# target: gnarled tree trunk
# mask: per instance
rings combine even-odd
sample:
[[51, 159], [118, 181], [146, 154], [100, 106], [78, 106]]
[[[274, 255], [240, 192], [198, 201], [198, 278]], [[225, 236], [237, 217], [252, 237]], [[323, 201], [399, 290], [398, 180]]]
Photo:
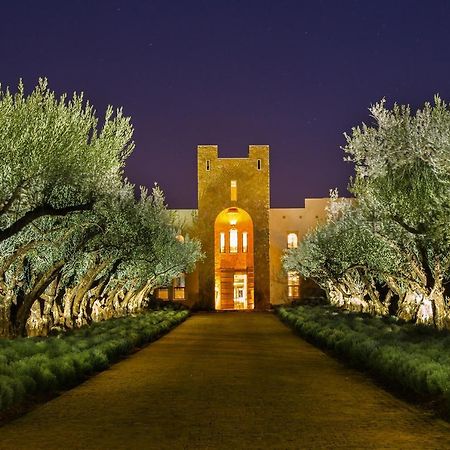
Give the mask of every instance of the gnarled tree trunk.
[[30, 291], [18, 298], [17, 311], [12, 324], [13, 331], [13, 335], [18, 336], [24, 336], [26, 332], [26, 324], [29, 317], [32, 306], [36, 299], [38, 299], [47, 288], [52, 281], [54, 280], [58, 273], [64, 265], [64, 261], [57, 261], [48, 271], [41, 275], [41, 276]]

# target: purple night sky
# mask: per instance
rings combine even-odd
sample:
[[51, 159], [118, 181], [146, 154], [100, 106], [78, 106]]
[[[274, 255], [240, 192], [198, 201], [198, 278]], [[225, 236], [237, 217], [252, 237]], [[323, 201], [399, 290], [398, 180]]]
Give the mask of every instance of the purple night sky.
[[352, 167], [342, 160], [343, 133], [363, 121], [370, 121], [367, 108], [382, 97], [417, 107], [437, 93], [448, 101], [450, 96], [450, 1], [334, 1], [136, 1], [1, 1], [0, 52], [0, 83], [14, 87], [21, 76], [28, 88], [34, 86], [39, 76], [48, 76], [51, 88], [59, 92], [84, 91], [99, 112], [103, 113], [108, 103], [123, 107], [126, 114], [131, 116], [135, 129], [136, 150], [128, 162], [126, 174], [133, 183], [151, 186], [155, 180], [163, 187], [170, 208], [196, 208], [196, 144], [218, 144], [220, 156], [246, 156], [248, 144], [269, 144], [271, 148], [271, 177], [272, 207], [302, 206], [304, 197], [325, 197], [332, 186], [344, 193]]

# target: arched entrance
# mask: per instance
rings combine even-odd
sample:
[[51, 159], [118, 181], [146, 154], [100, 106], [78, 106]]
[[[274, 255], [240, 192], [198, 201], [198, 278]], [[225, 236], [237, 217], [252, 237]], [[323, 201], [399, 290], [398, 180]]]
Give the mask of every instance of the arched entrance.
[[253, 240], [253, 223], [251, 217], [245, 210], [235, 207], [231, 207], [220, 212], [216, 218], [214, 227], [215, 295], [215, 310], [234, 309], [254, 309], [254, 271]]

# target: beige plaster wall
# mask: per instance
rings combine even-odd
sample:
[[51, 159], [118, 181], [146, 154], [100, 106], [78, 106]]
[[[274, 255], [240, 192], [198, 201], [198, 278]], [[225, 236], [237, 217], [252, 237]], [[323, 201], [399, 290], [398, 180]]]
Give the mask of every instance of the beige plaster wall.
[[[268, 212], [269, 216], [269, 233], [265, 235], [270, 244], [269, 251], [270, 262], [266, 261], [266, 269], [271, 269], [265, 271], [267, 277], [270, 281], [270, 303], [274, 305], [290, 301], [287, 296], [287, 276], [281, 265], [281, 257], [287, 246], [287, 235], [292, 232], [297, 233], [299, 242], [305, 234], [319, 223], [326, 220], [326, 208], [329, 202], [329, 198], [315, 198], [313, 199], [305, 199], [305, 208], [270, 208]], [[174, 210], [183, 235], [187, 234], [201, 238], [206, 236], [214, 241], [214, 222], [208, 231], [205, 225], [198, 230], [197, 215], [197, 210]], [[199, 278], [199, 272], [198, 267], [193, 273], [188, 275], [186, 281], [186, 302], [191, 307], [198, 302], [201, 285]], [[213, 277], [214, 261], [210, 252], [209, 262], [203, 264]], [[205, 251], [205, 244], [202, 240], [203, 251]], [[215, 248], [213, 243], [210, 251]], [[210, 216], [214, 216], [215, 210]]]
[[[180, 234], [184, 237], [188, 236], [192, 237], [196, 237], [196, 225], [198, 213], [198, 210], [194, 209], [179, 209], [175, 210], [170, 210], [174, 217], [174, 222], [178, 229]], [[199, 281], [198, 270], [197, 268], [191, 273], [186, 275], [185, 302], [187, 306], [192, 306], [198, 302], [199, 290]]]
[[174, 214], [174, 218], [176, 226], [178, 226], [182, 235], [189, 234], [190, 236], [193, 232], [193, 226], [196, 221], [198, 213], [198, 209], [179, 209], [175, 210], [169, 210]]
[[329, 201], [329, 198], [316, 198], [312, 199], [305, 199], [305, 208], [271, 208], [269, 213], [270, 221], [270, 280], [271, 304], [275, 305], [284, 303], [288, 301], [287, 292], [287, 275], [283, 269], [281, 262], [281, 257], [284, 251], [287, 247], [287, 235], [293, 232], [297, 234], [299, 242], [306, 233], [317, 225], [317, 223], [325, 221], [326, 217], [326, 207]]

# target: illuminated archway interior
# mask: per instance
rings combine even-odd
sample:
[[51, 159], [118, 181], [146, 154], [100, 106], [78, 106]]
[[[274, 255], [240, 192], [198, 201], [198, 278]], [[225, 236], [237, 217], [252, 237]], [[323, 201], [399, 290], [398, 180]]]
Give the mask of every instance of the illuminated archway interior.
[[217, 216], [214, 227], [215, 263], [215, 308], [219, 310], [228, 309], [254, 309], [254, 268], [253, 245], [253, 223], [251, 217], [245, 210], [235, 207], [231, 207], [224, 210]]

